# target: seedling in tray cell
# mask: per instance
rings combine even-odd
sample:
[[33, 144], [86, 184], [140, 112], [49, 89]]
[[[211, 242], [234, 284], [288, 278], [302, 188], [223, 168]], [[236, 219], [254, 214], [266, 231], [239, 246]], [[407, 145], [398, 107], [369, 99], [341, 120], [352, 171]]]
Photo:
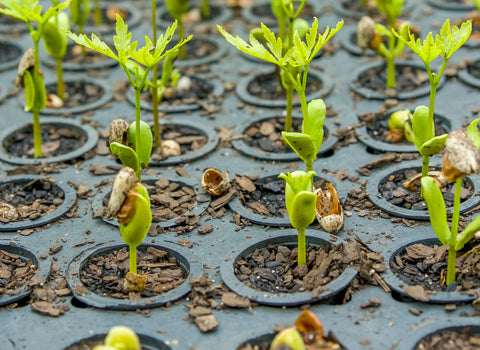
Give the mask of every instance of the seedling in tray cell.
[[[178, 25], [178, 41], [181, 42], [184, 40], [184, 32], [183, 15], [189, 12], [189, 4], [188, 0], [166, 0], [166, 6], [171, 16], [177, 21]], [[185, 49], [182, 45], [179, 49], [179, 53], [180, 59], [186, 59], [186, 53]]]
[[[177, 26], [176, 20], [171, 27], [167, 28], [166, 32], [159, 36], [155, 44], [147, 37], [145, 37], [146, 45], [137, 50], [137, 41], [131, 42], [132, 34], [128, 32], [128, 27], [124, 22], [121, 16], [117, 13], [116, 18], [116, 34], [113, 38], [114, 45], [117, 52], [115, 54], [111, 48], [94, 34], [89, 38], [83, 34], [79, 35], [69, 32], [68, 36], [77, 43], [109, 57], [117, 61], [127, 76], [135, 92], [135, 141], [131, 143], [137, 148], [137, 155], [151, 154], [147, 150], [139, 151], [139, 147], [146, 147], [141, 140], [143, 130], [140, 118], [140, 95], [146, 84], [148, 75], [151, 69], [161, 61], [165, 57], [178, 49], [191, 39], [191, 36], [179, 42], [172, 48], [167, 50], [166, 47], [172, 39]], [[160, 135], [159, 130], [154, 130], [154, 135]], [[139, 158], [140, 162], [149, 163], [143, 158]]]
[[[89, 0], [72, 0], [70, 5], [70, 9], [71, 19], [73, 23], [77, 25], [79, 34], [84, 34], [84, 25], [88, 20], [90, 13]], [[85, 46], [81, 46], [82, 53], [85, 57], [86, 53]]]
[[93, 348], [93, 350], [140, 350], [141, 348], [139, 337], [137, 335], [133, 330], [125, 326], [115, 326], [110, 329], [104, 341], [104, 345], [98, 345]]
[[[456, 25], [451, 28], [449, 18], [444, 23], [438, 35], [434, 38], [431, 31], [423, 41], [415, 38], [408, 28], [406, 38], [401, 32], [400, 34], [392, 30], [393, 34], [411, 48], [411, 49], [423, 62], [427, 71], [431, 88], [430, 92], [429, 107], [423, 106], [417, 107], [413, 116], [412, 125], [415, 136], [415, 144], [423, 158], [422, 171], [422, 177], [428, 175], [430, 157], [441, 150], [446, 139], [446, 135], [435, 137], [434, 115], [436, 91], [442, 77], [448, 61], [455, 51], [456, 51], [466, 42], [470, 35], [472, 30], [472, 26], [471, 21], [464, 22], [459, 29]], [[439, 56], [443, 57], [443, 61], [437, 74], [431, 70], [431, 63]]]
[[433, 229], [441, 243], [448, 246], [448, 256], [446, 285], [455, 282], [456, 252], [464, 247], [465, 244], [469, 242], [480, 229], [480, 216], [474, 220], [464, 229], [462, 233], [458, 234], [459, 215], [462, 181], [466, 176], [480, 171], [480, 157], [477, 150], [480, 146], [480, 134], [478, 130], [477, 125], [480, 119], [476, 119], [470, 124], [466, 133], [460, 130], [453, 131], [449, 134], [445, 144], [445, 154], [442, 169], [442, 174], [447, 178], [449, 182], [455, 182], [455, 188], [454, 203], [452, 219], [450, 229], [448, 225], [446, 209], [442, 193], [436, 179], [430, 176], [422, 177], [421, 181], [423, 194], [428, 206], [430, 217], [430, 221]]
[[145, 285], [147, 276], [137, 275], [136, 249], [146, 237], [152, 221], [152, 217], [149, 196], [146, 188], [138, 182], [137, 176], [133, 170], [128, 167], [123, 167], [115, 178], [106, 213], [106, 217], [110, 219], [117, 217], [121, 236], [129, 248], [130, 270], [126, 277], [125, 283], [123, 289], [128, 292], [132, 291], [141, 292]]
[[28, 50], [25, 54], [19, 66], [19, 70], [16, 81], [16, 85], [24, 87], [25, 91], [25, 111], [32, 111], [33, 119], [34, 157], [37, 158], [42, 157], [42, 147], [40, 117], [40, 111], [46, 107], [46, 91], [39, 65], [39, 42], [44, 35], [46, 27], [50, 25], [49, 20], [69, 5], [70, 0], [64, 2], [48, 9], [42, 14], [42, 7], [37, 0], [24, 1], [17, 3], [11, 0], [0, 0], [0, 13], [19, 19], [26, 23], [33, 41], [33, 50]]

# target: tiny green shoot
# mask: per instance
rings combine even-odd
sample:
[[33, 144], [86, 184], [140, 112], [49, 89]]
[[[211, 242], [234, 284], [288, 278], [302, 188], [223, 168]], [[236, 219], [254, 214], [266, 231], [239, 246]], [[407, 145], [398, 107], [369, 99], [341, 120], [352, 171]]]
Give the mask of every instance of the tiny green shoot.
[[306, 263], [306, 252], [305, 229], [314, 221], [317, 197], [313, 192], [313, 177], [316, 173], [313, 171], [306, 172], [302, 171], [295, 171], [287, 174], [282, 173], [278, 176], [286, 181], [285, 191], [285, 199], [287, 210], [292, 226], [298, 230], [298, 267]]
[[93, 350], [140, 350], [141, 346], [139, 338], [137, 334], [133, 330], [128, 327], [124, 326], [115, 326], [110, 329], [104, 341], [104, 345], [98, 345], [93, 348]]
[[421, 181], [423, 194], [428, 206], [431, 225], [439, 240], [444, 245], [448, 245], [447, 277], [446, 282], [447, 285], [455, 281], [456, 252], [464, 247], [465, 244], [471, 240], [480, 229], [480, 216], [474, 220], [458, 235], [458, 231], [462, 182], [465, 176], [472, 173], [477, 173], [480, 169], [480, 157], [477, 150], [480, 146], [480, 134], [478, 130], [477, 125], [480, 119], [476, 119], [470, 124], [466, 133], [460, 130], [455, 131], [450, 133], [447, 139], [445, 147], [446, 151], [442, 168], [442, 172], [450, 182], [455, 182], [455, 192], [452, 219], [450, 229], [448, 225], [446, 208], [442, 193], [438, 184], [435, 179], [429, 176], [422, 177]]
[[[132, 33], [128, 32], [128, 27], [124, 22], [121, 16], [117, 13], [116, 18], [116, 34], [113, 38], [114, 45], [117, 53], [113, 52], [111, 48], [94, 34], [89, 38], [85, 35], [79, 35], [69, 32], [67, 34], [71, 39], [77, 43], [109, 57], [117, 61], [127, 76], [135, 92], [135, 128], [136, 132], [134, 144], [138, 153], [138, 147], [145, 147], [141, 140], [140, 109], [140, 95], [145, 86], [149, 72], [156, 65], [171, 52], [177, 50], [192, 38], [191, 36], [179, 42], [171, 49], [167, 50], [166, 47], [171, 40], [175, 32], [178, 22], [174, 22], [172, 26], [167, 28], [166, 32], [160, 35], [154, 45], [148, 37], [145, 37], [146, 44], [141, 48], [137, 48], [137, 41], [131, 42]], [[141, 152], [143, 155], [147, 152]]]
[[25, 89], [25, 111], [32, 111], [33, 117], [34, 158], [42, 157], [42, 147], [40, 117], [40, 110], [45, 109], [46, 99], [46, 93], [42, 75], [40, 74], [39, 59], [39, 43], [44, 33], [44, 29], [50, 19], [68, 6], [71, 0], [69, 0], [47, 9], [42, 15], [42, 7], [37, 0], [21, 1], [18, 4], [12, 0], [0, 0], [0, 13], [10, 16], [23, 21], [27, 24], [33, 43], [33, 70], [25, 70], [25, 74], [21, 77], [23, 85]]
[[[435, 138], [434, 129], [434, 120], [435, 100], [437, 88], [442, 78], [446, 66], [451, 56], [466, 42], [470, 35], [472, 30], [472, 26], [471, 21], [463, 22], [460, 28], [456, 26], [451, 27], [448, 17], [438, 34], [434, 38], [431, 31], [423, 41], [415, 38], [408, 28], [406, 38], [402, 33], [392, 32], [397, 38], [405, 42], [410, 48], [423, 62], [429, 77], [430, 89], [429, 108], [422, 106], [417, 118], [414, 112], [413, 123], [414, 135], [421, 134], [421, 138], [415, 143], [421, 154], [423, 159], [422, 172], [422, 176], [427, 176], [429, 167], [430, 156], [437, 153], [441, 150], [440, 143], [442, 139]], [[444, 59], [438, 73], [433, 72], [430, 63], [440, 56]], [[425, 145], [425, 142], [434, 142], [434, 147], [429, 143]], [[423, 153], [419, 150], [424, 147]], [[414, 124], [418, 125], [417, 129]], [[433, 153], [436, 149], [437, 152]]]
[[[189, 4], [188, 0], [166, 0], [165, 4], [172, 18], [176, 20], [178, 24], [178, 42], [182, 42], [184, 38], [184, 32], [183, 15], [189, 12]], [[186, 59], [186, 52], [185, 48], [181, 45], [179, 53], [179, 59]]]

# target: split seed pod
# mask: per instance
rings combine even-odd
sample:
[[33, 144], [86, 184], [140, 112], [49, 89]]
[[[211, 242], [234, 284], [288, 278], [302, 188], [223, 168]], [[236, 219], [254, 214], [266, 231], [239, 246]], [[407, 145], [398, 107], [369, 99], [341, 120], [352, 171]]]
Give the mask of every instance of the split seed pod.
[[332, 183], [328, 183], [326, 190], [318, 189], [314, 191], [317, 196], [316, 215], [317, 219], [324, 230], [329, 233], [334, 234], [338, 233], [343, 228], [344, 216], [342, 207], [336, 190]]
[[[417, 190], [417, 183], [420, 187], [419, 182], [422, 177], [422, 173], [419, 173], [407, 179], [403, 184], [403, 185], [407, 190], [412, 191], [412, 192]], [[440, 171], [428, 171], [428, 176], [432, 177], [439, 186], [441, 188], [448, 184], [448, 180], [444, 174]]]
[[106, 217], [109, 219], [115, 218], [119, 212], [127, 196], [128, 191], [134, 187], [137, 184], [138, 180], [134, 170], [129, 167], [123, 167], [119, 172], [115, 178], [106, 213]]
[[114, 142], [117, 142], [122, 144], [126, 144], [126, 136], [129, 126], [129, 125], [125, 120], [121, 119], [115, 119], [110, 123], [108, 144], [110, 144]]
[[17, 72], [17, 76], [15, 80], [15, 85], [18, 87], [23, 87], [24, 85], [23, 80], [24, 82], [24, 76], [26, 71], [28, 71], [34, 67], [34, 50], [30, 47], [23, 55], [19, 64]]
[[357, 35], [357, 43], [358, 47], [362, 49], [362, 53], [365, 53], [368, 48], [375, 50], [379, 47], [382, 42], [382, 38], [379, 33], [375, 29], [375, 23], [373, 19], [367, 16], [363, 16], [360, 20], [358, 24]]
[[208, 168], [203, 174], [201, 181], [202, 187], [210, 194], [214, 196], [219, 196], [223, 194], [228, 190], [230, 186], [230, 182], [228, 172], [225, 172], [225, 175], [221, 174], [223, 173], [213, 168]]
[[303, 335], [303, 339], [306, 345], [315, 345], [323, 341], [324, 333], [323, 326], [321, 322], [315, 314], [309, 310], [304, 309], [301, 313], [297, 318], [294, 324], [297, 330]]
[[473, 141], [461, 130], [455, 130], [450, 133], [445, 144], [445, 154], [442, 168], [442, 172], [450, 182], [454, 182], [458, 179], [466, 176], [466, 175], [479, 172], [480, 168], [480, 157]]

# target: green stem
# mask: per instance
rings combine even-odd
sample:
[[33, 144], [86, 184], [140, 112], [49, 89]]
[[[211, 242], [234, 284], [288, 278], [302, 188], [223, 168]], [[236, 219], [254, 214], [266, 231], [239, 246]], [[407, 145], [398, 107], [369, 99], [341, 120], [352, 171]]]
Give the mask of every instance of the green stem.
[[136, 274], [137, 274], [137, 264], [136, 247], [133, 245], [129, 245], [129, 250], [130, 260], [129, 258], [130, 272]]
[[[136, 128], [135, 132], [135, 139], [136, 145], [140, 145], [141, 136], [140, 135], [140, 102], [141, 88], [137, 87], [135, 87], [135, 124]], [[139, 183], [140, 181], [141, 183], [141, 169], [139, 169], [137, 175]]]
[[63, 77], [62, 58], [57, 58], [56, 61], [57, 82], [57, 96], [63, 100], [65, 99], [65, 87]]
[[[179, 42], [184, 39], [184, 29], [183, 22], [180, 17], [180, 19], [178, 21], [178, 34]], [[179, 58], [182, 59], [186, 59], [187, 55], [186, 52], [185, 45], [181, 45], [179, 49]]]
[[[152, 71], [152, 106], [153, 110], [154, 132], [155, 148], [156, 150], [160, 148], [161, 142], [160, 128], [159, 124], [158, 107], [159, 102], [158, 99], [157, 81], [158, 79], [158, 64], [154, 64]], [[155, 47], [157, 40], [156, 12], [156, 0], [152, 0], [151, 4], [152, 14], [153, 38], [153, 42]]]
[[286, 90], [286, 116], [284, 128], [285, 131], [290, 132], [292, 129], [292, 120], [293, 100], [293, 87], [289, 86]]
[[305, 228], [297, 228], [298, 234], [298, 248], [297, 246], [298, 252], [298, 266], [304, 265], [306, 262], [306, 247], [305, 232]]
[[395, 45], [395, 38], [393, 35], [389, 37], [389, 54], [387, 58], [386, 56], [386, 62], [387, 74], [386, 87], [389, 88], [395, 88], [396, 84], [396, 80], [395, 73], [396, 75], [395, 59], [394, 55]]
[[461, 196], [462, 178], [456, 179], [456, 186], [455, 190], [453, 211], [449, 242], [449, 248], [447, 268], [447, 285], [455, 281], [456, 257], [456, 251], [455, 247], [457, 242], [458, 227], [459, 223], [460, 207]]
[[429, 168], [429, 163], [430, 157], [428, 156], [422, 156], [422, 177], [428, 176]]
[[282, 16], [283, 17], [278, 19], [279, 29], [279, 38], [283, 41], [281, 42], [285, 42], [286, 34], [287, 30], [286, 27], [287, 27], [286, 23], [286, 19]]
[[[34, 103], [32, 111], [33, 115], [33, 127], [34, 149], [34, 158], [38, 158], [42, 157], [42, 140], [41, 136], [40, 113], [40, 109], [38, 103]], [[38, 48], [40, 39], [40, 35], [38, 35], [37, 38], [33, 38], [34, 44], [34, 64], [33, 79], [36, 83], [39, 79], [39, 50]]]
[[210, 10], [208, 0], [202, 0], [202, 5], [201, 12], [202, 18], [206, 19], [210, 18]]
[[94, 0], [94, 24], [98, 26], [102, 24], [102, 12], [101, 12], [99, 0]]

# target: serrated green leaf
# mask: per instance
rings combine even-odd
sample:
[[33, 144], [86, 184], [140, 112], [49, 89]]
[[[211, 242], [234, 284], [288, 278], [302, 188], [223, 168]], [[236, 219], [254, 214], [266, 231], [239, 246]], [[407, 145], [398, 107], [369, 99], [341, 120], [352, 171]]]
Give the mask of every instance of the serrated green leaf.
[[53, 7], [48, 8], [46, 12], [41, 16], [41, 21], [38, 22], [44, 24], [44, 23], [48, 22], [50, 18], [56, 15], [61, 11], [68, 7], [70, 4], [71, 0], [66, 0], [66, 1]]
[[419, 152], [423, 144], [429, 140], [434, 137], [434, 125], [430, 125], [428, 121], [429, 112], [429, 108], [425, 106], [418, 106], [415, 110], [412, 119], [412, 129], [415, 135], [415, 144]]
[[478, 129], [478, 123], [480, 120], [480, 118], [477, 118], [470, 123], [467, 129], [466, 133], [473, 142], [476, 148], [480, 148], [480, 133]]
[[128, 32], [128, 25], [125, 24], [123, 19], [117, 12], [116, 17], [116, 33], [113, 38], [114, 43], [118, 56], [118, 61], [121, 63], [125, 63], [130, 56], [131, 51], [136, 49], [137, 45], [136, 41], [132, 43], [131, 41], [132, 33]]
[[110, 145], [110, 149], [112, 153], [118, 156], [120, 160], [123, 165], [132, 168], [135, 172], [139, 180], [141, 177], [141, 170], [140, 163], [138, 157], [136, 153], [132, 148], [117, 142], [112, 142]]
[[443, 148], [445, 143], [448, 136], [448, 134], [444, 134], [444, 135], [437, 136], [429, 140], [422, 144], [421, 148], [419, 149], [419, 153], [423, 156], [432, 156], [439, 153]]
[[455, 246], [455, 250], [457, 251], [463, 248], [465, 244], [469, 242], [480, 229], [480, 216], [474, 220], [466, 227], [458, 238]]
[[295, 151], [304, 162], [308, 164], [312, 163], [316, 156], [316, 148], [312, 138], [310, 135], [298, 132], [290, 132], [282, 131], [282, 136], [287, 144]]
[[395, 19], [399, 17], [402, 11], [404, 3], [404, 0], [376, 0], [377, 9], [382, 13], [386, 15], [389, 19]]
[[131, 123], [127, 131], [127, 140], [135, 149], [141, 166], [146, 167], [149, 163], [153, 147], [153, 135], [150, 127], [145, 121], [140, 121], [140, 145], [136, 145], [136, 122]]
[[431, 31], [423, 41], [419, 38], [415, 39], [414, 35], [411, 33], [408, 27], [408, 40], [405, 39], [405, 33], [398, 34], [393, 28], [392, 30], [393, 34], [402, 41], [406, 43], [410, 48], [426, 65], [431, 62], [439, 56], [442, 52], [443, 47], [441, 43], [434, 39], [433, 35]]
[[448, 244], [451, 233], [447, 223], [447, 218], [446, 209], [442, 193], [436, 181], [431, 176], [424, 176], [421, 180], [422, 193], [427, 204], [430, 216], [430, 221], [433, 229], [441, 243], [444, 245]]
[[120, 62], [119, 58], [106, 43], [99, 39], [96, 35], [92, 33], [90, 39], [84, 34], [78, 35], [69, 31], [67, 34], [68, 37], [75, 42], [80, 45], [82, 45], [95, 51], [111, 58], [118, 62]]
[[25, 71], [23, 77], [23, 81], [25, 97], [25, 106], [24, 110], [27, 112], [31, 110], [34, 106], [35, 100], [35, 85], [33, 81], [33, 78], [29, 70]]
[[450, 29], [450, 22], [448, 18], [447, 18], [443, 25], [439, 35], [437, 35], [436, 39], [442, 46], [442, 51], [441, 55], [446, 59], [449, 59], [468, 39], [471, 33], [472, 29], [472, 25], [471, 20], [462, 23], [461, 27], [454, 26]]

